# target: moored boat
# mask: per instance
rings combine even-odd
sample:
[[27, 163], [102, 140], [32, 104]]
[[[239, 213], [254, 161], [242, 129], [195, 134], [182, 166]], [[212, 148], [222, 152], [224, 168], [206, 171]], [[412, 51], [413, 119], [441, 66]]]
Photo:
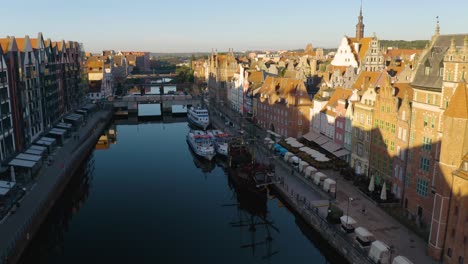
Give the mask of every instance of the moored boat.
[[208, 133], [212, 138], [216, 152], [221, 155], [227, 157], [228, 155], [228, 146], [230, 139], [231, 141], [231, 137], [229, 134], [225, 133], [220, 130], [208, 130]]
[[196, 107], [192, 107], [188, 110], [187, 114], [188, 122], [196, 126], [205, 130], [210, 125], [209, 114], [208, 110], [199, 107], [195, 108]]
[[215, 152], [214, 146], [210, 135], [209, 135], [203, 131], [199, 130], [193, 130], [188, 133], [187, 137], [187, 141], [189, 145], [194, 152], [196, 154], [209, 160], [212, 160], [216, 153]]

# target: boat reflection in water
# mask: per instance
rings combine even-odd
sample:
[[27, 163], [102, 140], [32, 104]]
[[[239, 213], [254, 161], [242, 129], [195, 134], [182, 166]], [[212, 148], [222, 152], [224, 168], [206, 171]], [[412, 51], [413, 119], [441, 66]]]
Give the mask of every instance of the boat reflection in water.
[[231, 170], [228, 170], [228, 184], [236, 198], [237, 203], [225, 205], [223, 206], [235, 206], [237, 209], [237, 219], [229, 223], [233, 227], [239, 228], [241, 233], [246, 233], [250, 234], [248, 239], [241, 240], [241, 247], [246, 249], [250, 248], [253, 256], [258, 257], [264, 260], [269, 259], [280, 252], [273, 247], [273, 233], [278, 232], [279, 234], [279, 229], [275, 227], [272, 221], [268, 219], [267, 201], [268, 193], [267, 187], [254, 189], [244, 183], [238, 175], [234, 175], [235, 171]]
[[204, 173], [208, 173], [213, 171], [216, 166], [214, 160], [208, 160], [204, 158], [201, 157], [194, 152], [190, 146], [188, 146], [189, 151], [193, 159], [193, 162], [196, 167], [200, 169]]
[[64, 251], [64, 238], [69, 228], [69, 225], [73, 217], [82, 207], [88, 198], [91, 185], [93, 179], [94, 165], [94, 158], [92, 152], [84, 163], [79, 168], [77, 172], [72, 177], [63, 192], [62, 196], [58, 199], [46, 218], [38, 232], [34, 237], [18, 263], [48, 263], [51, 254], [56, 255], [61, 255]]

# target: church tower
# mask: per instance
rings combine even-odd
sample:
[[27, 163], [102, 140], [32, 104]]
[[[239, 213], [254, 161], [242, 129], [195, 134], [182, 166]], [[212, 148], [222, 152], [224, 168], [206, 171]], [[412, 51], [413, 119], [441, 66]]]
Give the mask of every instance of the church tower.
[[364, 36], [364, 27], [362, 11], [362, 2], [361, 0], [360, 13], [358, 17], [358, 23], [356, 25], [356, 39], [359, 40], [363, 38]]

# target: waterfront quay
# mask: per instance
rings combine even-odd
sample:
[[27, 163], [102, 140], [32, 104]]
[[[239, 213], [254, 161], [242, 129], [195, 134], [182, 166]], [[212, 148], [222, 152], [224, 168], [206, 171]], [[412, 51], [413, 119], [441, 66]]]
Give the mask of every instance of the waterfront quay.
[[227, 127], [232, 133], [236, 133], [238, 129], [242, 129], [257, 141], [255, 157], [257, 161], [264, 163], [273, 163], [275, 167], [275, 178], [277, 183], [272, 186], [285, 199], [292, 210], [299, 215], [340, 253], [352, 263], [374, 263], [367, 257], [368, 251], [358, 246], [352, 234], [345, 234], [339, 225], [331, 225], [325, 220], [329, 203], [337, 206], [358, 222], [356, 226], [361, 226], [373, 233], [376, 239], [384, 242], [392, 248], [391, 258], [401, 255], [406, 257], [414, 263], [438, 263], [426, 255], [426, 242], [410, 230], [395, 220], [356, 188], [351, 182], [345, 180], [338, 171], [330, 170], [319, 170], [337, 182], [336, 197], [324, 192], [310, 181], [306, 179], [289, 164], [285, 162], [279, 157], [275, 157], [273, 152], [263, 145], [263, 138], [267, 136], [267, 132], [254, 125], [235, 112], [225, 107], [214, 107], [212, 102], [210, 105], [211, 115], [214, 119], [215, 126], [223, 127], [225, 123], [232, 123], [232, 127]]
[[7, 215], [0, 223], [0, 264], [5, 264], [16, 263], [48, 214], [70, 179], [93, 148], [101, 133], [111, 119], [113, 113], [109, 110], [99, 110], [88, 115], [86, 122], [74, 132], [74, 136], [67, 139], [62, 146], [57, 148], [54, 153], [50, 154], [53, 158], [53, 162], [50, 166], [44, 165], [39, 172], [33, 184], [28, 187], [25, 195], [15, 213]]

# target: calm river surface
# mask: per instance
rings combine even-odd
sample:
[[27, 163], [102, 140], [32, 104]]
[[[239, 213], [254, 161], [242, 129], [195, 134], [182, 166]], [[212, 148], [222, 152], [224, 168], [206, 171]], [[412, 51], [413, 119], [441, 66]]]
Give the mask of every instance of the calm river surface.
[[223, 168], [226, 164], [221, 159], [211, 163], [194, 158], [184, 138], [189, 129], [186, 122], [174, 123], [152, 123], [133, 125], [116, 125], [117, 139], [108, 149], [95, 149], [88, 161], [74, 178], [23, 256], [22, 263], [186, 263], [343, 263], [315, 234], [298, 219], [271, 193], [262, 201], [254, 200], [234, 185]]

